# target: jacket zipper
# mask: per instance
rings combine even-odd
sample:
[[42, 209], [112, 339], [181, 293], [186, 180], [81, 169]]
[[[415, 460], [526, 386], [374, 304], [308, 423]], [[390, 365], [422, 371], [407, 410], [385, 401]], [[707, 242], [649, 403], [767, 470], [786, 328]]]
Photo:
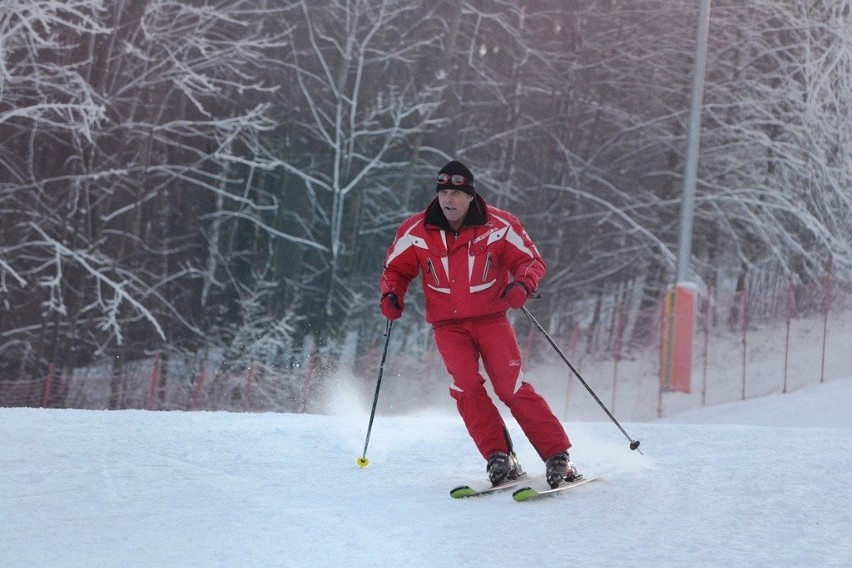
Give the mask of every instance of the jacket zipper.
[[492, 256], [490, 252], [489, 252], [486, 259], [484, 271], [482, 277], [482, 281], [485, 282], [492, 264]]
[[427, 259], [427, 266], [430, 273], [434, 280], [436, 286], [439, 286], [440, 284], [438, 277], [431, 261], [431, 259]]

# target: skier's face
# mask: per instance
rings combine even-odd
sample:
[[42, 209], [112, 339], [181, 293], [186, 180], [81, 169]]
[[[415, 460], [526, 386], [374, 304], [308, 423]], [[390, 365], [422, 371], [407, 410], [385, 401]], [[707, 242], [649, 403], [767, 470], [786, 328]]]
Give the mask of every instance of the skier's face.
[[451, 227], [455, 229], [459, 228], [468, 210], [473, 197], [463, 191], [454, 189], [443, 189], [438, 192], [439, 203]]

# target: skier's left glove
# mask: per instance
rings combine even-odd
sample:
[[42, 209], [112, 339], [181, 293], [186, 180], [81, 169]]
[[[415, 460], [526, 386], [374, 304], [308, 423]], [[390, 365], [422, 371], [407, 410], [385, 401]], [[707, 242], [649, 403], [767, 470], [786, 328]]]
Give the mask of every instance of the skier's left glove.
[[529, 289], [521, 282], [515, 281], [508, 284], [504, 290], [501, 296], [502, 301], [506, 303], [510, 308], [517, 309], [521, 308], [526, 301], [529, 295]]

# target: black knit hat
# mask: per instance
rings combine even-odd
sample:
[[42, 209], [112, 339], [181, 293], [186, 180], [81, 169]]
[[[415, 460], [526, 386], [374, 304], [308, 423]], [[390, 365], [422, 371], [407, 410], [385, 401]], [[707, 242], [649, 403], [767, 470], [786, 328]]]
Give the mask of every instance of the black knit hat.
[[[462, 191], [472, 196], [475, 196], [475, 188], [474, 177], [470, 170], [461, 162], [454, 160], [447, 163], [440, 171], [438, 175], [438, 181], [436, 191], [440, 191], [446, 189], [454, 189]], [[461, 178], [457, 178], [453, 179], [454, 176], [461, 176]]]

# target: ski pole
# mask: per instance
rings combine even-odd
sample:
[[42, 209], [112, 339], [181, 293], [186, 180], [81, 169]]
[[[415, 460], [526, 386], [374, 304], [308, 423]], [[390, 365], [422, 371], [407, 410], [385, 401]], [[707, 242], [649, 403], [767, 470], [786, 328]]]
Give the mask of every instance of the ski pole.
[[356, 459], [359, 467], [364, 468], [369, 465], [369, 461], [366, 457], [367, 448], [369, 443], [370, 435], [375, 415], [380, 389], [381, 383], [390, 337], [390, 335], [393, 324], [393, 320], [387, 320], [385, 336], [386, 337], [382, 356], [380, 364], [377, 382], [365, 441], [364, 448], [362, 455]]
[[520, 308], [530, 319], [537, 329], [541, 332], [574, 374], [608, 416], [630, 442], [629, 446], [631, 450], [637, 450], [640, 444], [640, 441], [632, 439], [583, 378], [571, 363], [548, 333], [534, 317], [524, 305]]

